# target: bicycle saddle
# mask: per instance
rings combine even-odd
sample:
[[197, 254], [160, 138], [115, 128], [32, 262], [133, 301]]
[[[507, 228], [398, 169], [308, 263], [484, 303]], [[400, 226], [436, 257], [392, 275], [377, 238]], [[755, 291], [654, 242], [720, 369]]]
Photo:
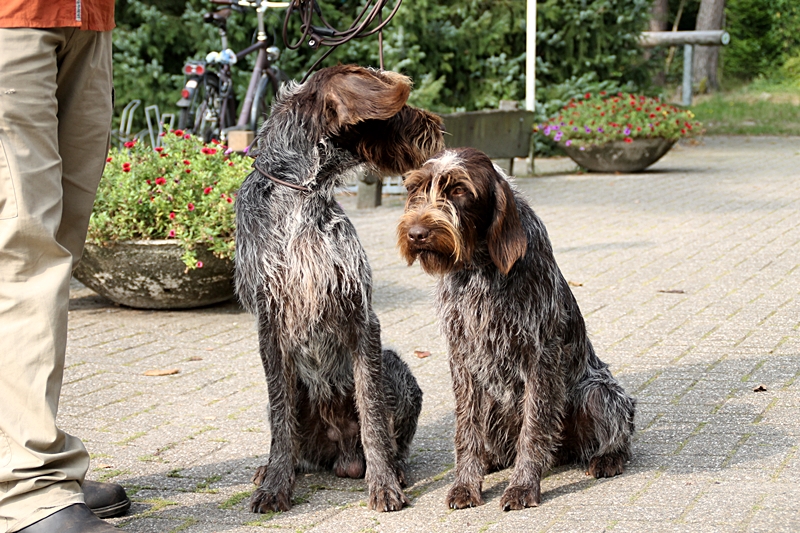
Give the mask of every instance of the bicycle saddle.
[[204, 22], [213, 24], [219, 27], [225, 27], [227, 23], [227, 20], [231, 15], [233, 11], [231, 8], [224, 8], [214, 12], [208, 12], [203, 15]]

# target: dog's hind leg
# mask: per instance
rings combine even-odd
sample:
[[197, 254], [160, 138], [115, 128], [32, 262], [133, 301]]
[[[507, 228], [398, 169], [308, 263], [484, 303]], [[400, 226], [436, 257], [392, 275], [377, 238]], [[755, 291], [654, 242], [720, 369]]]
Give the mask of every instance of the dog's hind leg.
[[614, 476], [622, 473], [626, 462], [631, 458], [631, 440], [634, 430], [635, 400], [626, 393], [604, 365], [599, 368], [592, 368], [588, 377], [579, 384], [579, 404], [576, 411], [581, 424], [590, 425], [582, 431], [580, 427], [578, 433], [590, 438], [591, 442], [579, 443], [584, 459], [588, 461], [587, 474], [597, 478]]
[[392, 412], [393, 429], [396, 446], [395, 457], [397, 473], [401, 486], [406, 487], [406, 471], [411, 442], [416, 432], [418, 419], [422, 406], [422, 392], [416, 380], [408, 367], [393, 350], [383, 349], [383, 365], [384, 387]]
[[258, 315], [259, 349], [266, 377], [269, 400], [269, 418], [271, 433], [271, 444], [268, 462], [257, 469], [252, 481], [259, 486], [251, 496], [250, 507], [252, 512], [264, 513], [274, 511], [288, 511], [291, 507], [291, 500], [295, 479], [295, 462], [297, 435], [297, 421], [295, 417], [296, 391], [294, 370], [289, 357], [285, 357], [280, 351], [273, 327], [268, 323], [266, 314], [263, 310]]
[[320, 402], [320, 411], [326, 427], [326, 437], [335, 449], [333, 469], [337, 477], [360, 478], [364, 477], [366, 468], [364, 454], [360, 439], [360, 431], [358, 415], [356, 410], [354, 397], [352, 391], [344, 395], [338, 395], [328, 402]]

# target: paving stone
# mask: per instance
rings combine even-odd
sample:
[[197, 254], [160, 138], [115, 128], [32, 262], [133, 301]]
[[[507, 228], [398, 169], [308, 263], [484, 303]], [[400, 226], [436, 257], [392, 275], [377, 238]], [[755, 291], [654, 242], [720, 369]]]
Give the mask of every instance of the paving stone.
[[[542, 480], [543, 500], [539, 508], [503, 513], [498, 505], [511, 473], [507, 470], [487, 476], [484, 485], [485, 506], [461, 511], [448, 510], [443, 501], [453, 477], [453, 398], [444, 342], [439, 333], [432, 305], [434, 279], [401, 261], [395, 246], [395, 227], [404, 207], [401, 196], [387, 197], [378, 209], [357, 211], [352, 195], [338, 198], [357, 228], [373, 268], [375, 309], [381, 321], [384, 343], [395, 348], [413, 370], [424, 392], [424, 404], [409, 466], [410, 508], [386, 515], [367, 510], [364, 480], [339, 480], [329, 472], [299, 473], [291, 512], [256, 516], [247, 509], [253, 471], [268, 458], [267, 394], [253, 319], [234, 302], [188, 311], [142, 311], [115, 306], [76, 282], [72, 283], [67, 364], [58, 423], [84, 440], [92, 456], [89, 478], [121, 482], [135, 501], [128, 515], [111, 521], [129, 532], [254, 532], [268, 529], [321, 532], [685, 532], [786, 532], [800, 529], [800, 313], [800, 138], [715, 137], [676, 147], [649, 171], [634, 175], [578, 174], [565, 162], [537, 165], [537, 177], [515, 179], [516, 185], [546, 223], [558, 262], [582, 309], [596, 350], [638, 401], [633, 457], [624, 475], [602, 481], [588, 478], [579, 465], [555, 468]], [[179, 368], [178, 375], [145, 377], [145, 370]], [[430, 358], [416, 358], [416, 349], [430, 350]]]

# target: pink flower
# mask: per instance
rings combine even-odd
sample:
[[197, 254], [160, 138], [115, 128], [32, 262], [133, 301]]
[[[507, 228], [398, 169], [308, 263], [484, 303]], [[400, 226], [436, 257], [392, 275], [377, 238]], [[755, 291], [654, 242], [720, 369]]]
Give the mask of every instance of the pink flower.
[[195, 210], [195, 206], [192, 202], [188, 203], [187, 207], [189, 211], [193, 211]]
[[176, 233], [174, 229], [172, 231], [171, 229], [168, 235], [168, 238], [174, 238], [176, 235]]
[[174, 219], [176, 216], [177, 215], [173, 212], [170, 212], [168, 216], [170, 219]]
[[158, 177], [157, 179], [156, 177], [155, 183], [158, 185], [162, 185], [166, 183], [166, 179], [163, 177]]
[[212, 192], [213, 188], [214, 187], [209, 186], [209, 187], [204, 188], [204, 194], [207, 195], [211, 192]]
[[202, 261], [198, 261], [196, 266], [198, 267], [196, 268], [203, 268], [204, 265]]

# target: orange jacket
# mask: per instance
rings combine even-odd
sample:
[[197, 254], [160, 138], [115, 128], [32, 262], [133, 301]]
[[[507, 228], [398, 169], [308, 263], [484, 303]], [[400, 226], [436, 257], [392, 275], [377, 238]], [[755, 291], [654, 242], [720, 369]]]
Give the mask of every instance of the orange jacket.
[[0, 0], [0, 28], [44, 28], [77, 27], [84, 30], [101, 31], [109, 31], [114, 28], [114, 0]]

